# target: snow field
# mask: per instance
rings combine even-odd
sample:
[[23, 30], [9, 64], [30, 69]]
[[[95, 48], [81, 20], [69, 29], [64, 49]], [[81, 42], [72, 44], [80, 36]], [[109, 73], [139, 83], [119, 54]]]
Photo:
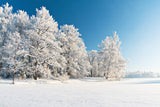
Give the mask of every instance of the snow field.
[[15, 80], [16, 84], [14, 85], [11, 84], [11, 81], [7, 80], [0, 80], [0, 106], [3, 107], [36, 107], [34, 106], [42, 107], [46, 106], [47, 107], [159, 107], [160, 105], [160, 80], [159, 78], [149, 79], [130, 79], [118, 81], [109, 81], [105, 80], [102, 78], [86, 78], [88, 79], [70, 80], [62, 82], [54, 80], [36, 80], [38, 81], [30, 80], [26, 80], [22, 81]]

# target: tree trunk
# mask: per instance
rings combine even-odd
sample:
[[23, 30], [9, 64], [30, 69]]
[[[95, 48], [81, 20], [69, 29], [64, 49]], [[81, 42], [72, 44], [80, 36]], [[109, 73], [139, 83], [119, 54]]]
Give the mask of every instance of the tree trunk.
[[15, 76], [16, 66], [14, 66], [13, 77], [13, 84], [15, 84]]
[[3, 63], [2, 61], [0, 64], [0, 71], [2, 71]]
[[11, 83], [15, 84], [15, 72], [13, 72], [13, 82]]
[[108, 80], [108, 76], [104, 77]]
[[69, 74], [70, 76], [69, 68], [68, 66], [66, 70], [68, 76]]
[[93, 71], [91, 69], [91, 77], [93, 77]]
[[108, 72], [107, 74], [105, 73], [104, 72], [104, 76], [107, 80], [108, 78]]
[[67, 66], [66, 71], [69, 76], [70, 74], [69, 69], [70, 69], [69, 65], [70, 63], [68, 59], [67, 64]]
[[37, 81], [38, 75], [36, 70], [34, 77], [35, 81], [36, 79]]
[[35, 67], [36, 65], [36, 70], [34, 75], [34, 79], [37, 80], [38, 76], [37, 71], [37, 66], [38, 62], [36, 60]]
[[29, 63], [31, 63], [31, 57], [29, 55]]

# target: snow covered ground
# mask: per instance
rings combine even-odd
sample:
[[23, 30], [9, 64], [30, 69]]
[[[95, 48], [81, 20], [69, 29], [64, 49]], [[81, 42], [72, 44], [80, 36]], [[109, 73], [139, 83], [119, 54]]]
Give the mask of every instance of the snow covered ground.
[[0, 107], [36, 107], [90, 107], [160, 107], [160, 78], [144, 79], [127, 79], [120, 81], [107, 81], [102, 78], [89, 78], [85, 79], [75, 80], [70, 80], [63, 82], [58, 81], [54, 80], [37, 80], [39, 81], [30, 80], [16, 81], [16, 84], [14, 85], [11, 84], [11, 81], [7, 80], [0, 80]]

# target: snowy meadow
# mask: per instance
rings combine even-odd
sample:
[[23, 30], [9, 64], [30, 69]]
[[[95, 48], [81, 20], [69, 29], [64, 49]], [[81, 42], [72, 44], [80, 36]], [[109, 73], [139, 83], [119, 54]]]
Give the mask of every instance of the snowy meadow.
[[41, 107], [45, 107], [43, 106], [52, 107], [159, 107], [160, 103], [159, 99], [160, 93], [160, 78], [156, 78], [136, 79], [124, 79], [120, 81], [108, 81], [104, 78], [86, 78], [84, 79], [74, 79], [68, 80], [63, 82], [55, 80], [36, 80], [38, 81], [32, 80], [25, 80], [17, 81], [16, 79], [15, 85], [11, 84], [11, 80], [0, 80], [0, 106], [3, 107], [12, 107], [10, 106], [19, 107], [29, 107], [27, 106], [34, 107], [36, 106]]

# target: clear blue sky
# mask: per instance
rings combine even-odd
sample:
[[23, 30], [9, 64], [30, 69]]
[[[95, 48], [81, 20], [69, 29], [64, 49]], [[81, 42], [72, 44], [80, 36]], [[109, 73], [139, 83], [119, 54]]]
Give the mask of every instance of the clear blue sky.
[[98, 49], [97, 46], [107, 36], [112, 36], [113, 31], [117, 31], [122, 42], [121, 48], [122, 48], [123, 57], [129, 59], [128, 69], [129, 71], [138, 70], [147, 70], [160, 71], [160, 0], [1, 0], [0, 3], [1, 5], [7, 2], [14, 7], [14, 11], [21, 9], [27, 11], [28, 14], [35, 14], [35, 9], [44, 6], [48, 9], [55, 19], [60, 25], [67, 24], [74, 24], [79, 30], [86, 45], [87, 50]]

